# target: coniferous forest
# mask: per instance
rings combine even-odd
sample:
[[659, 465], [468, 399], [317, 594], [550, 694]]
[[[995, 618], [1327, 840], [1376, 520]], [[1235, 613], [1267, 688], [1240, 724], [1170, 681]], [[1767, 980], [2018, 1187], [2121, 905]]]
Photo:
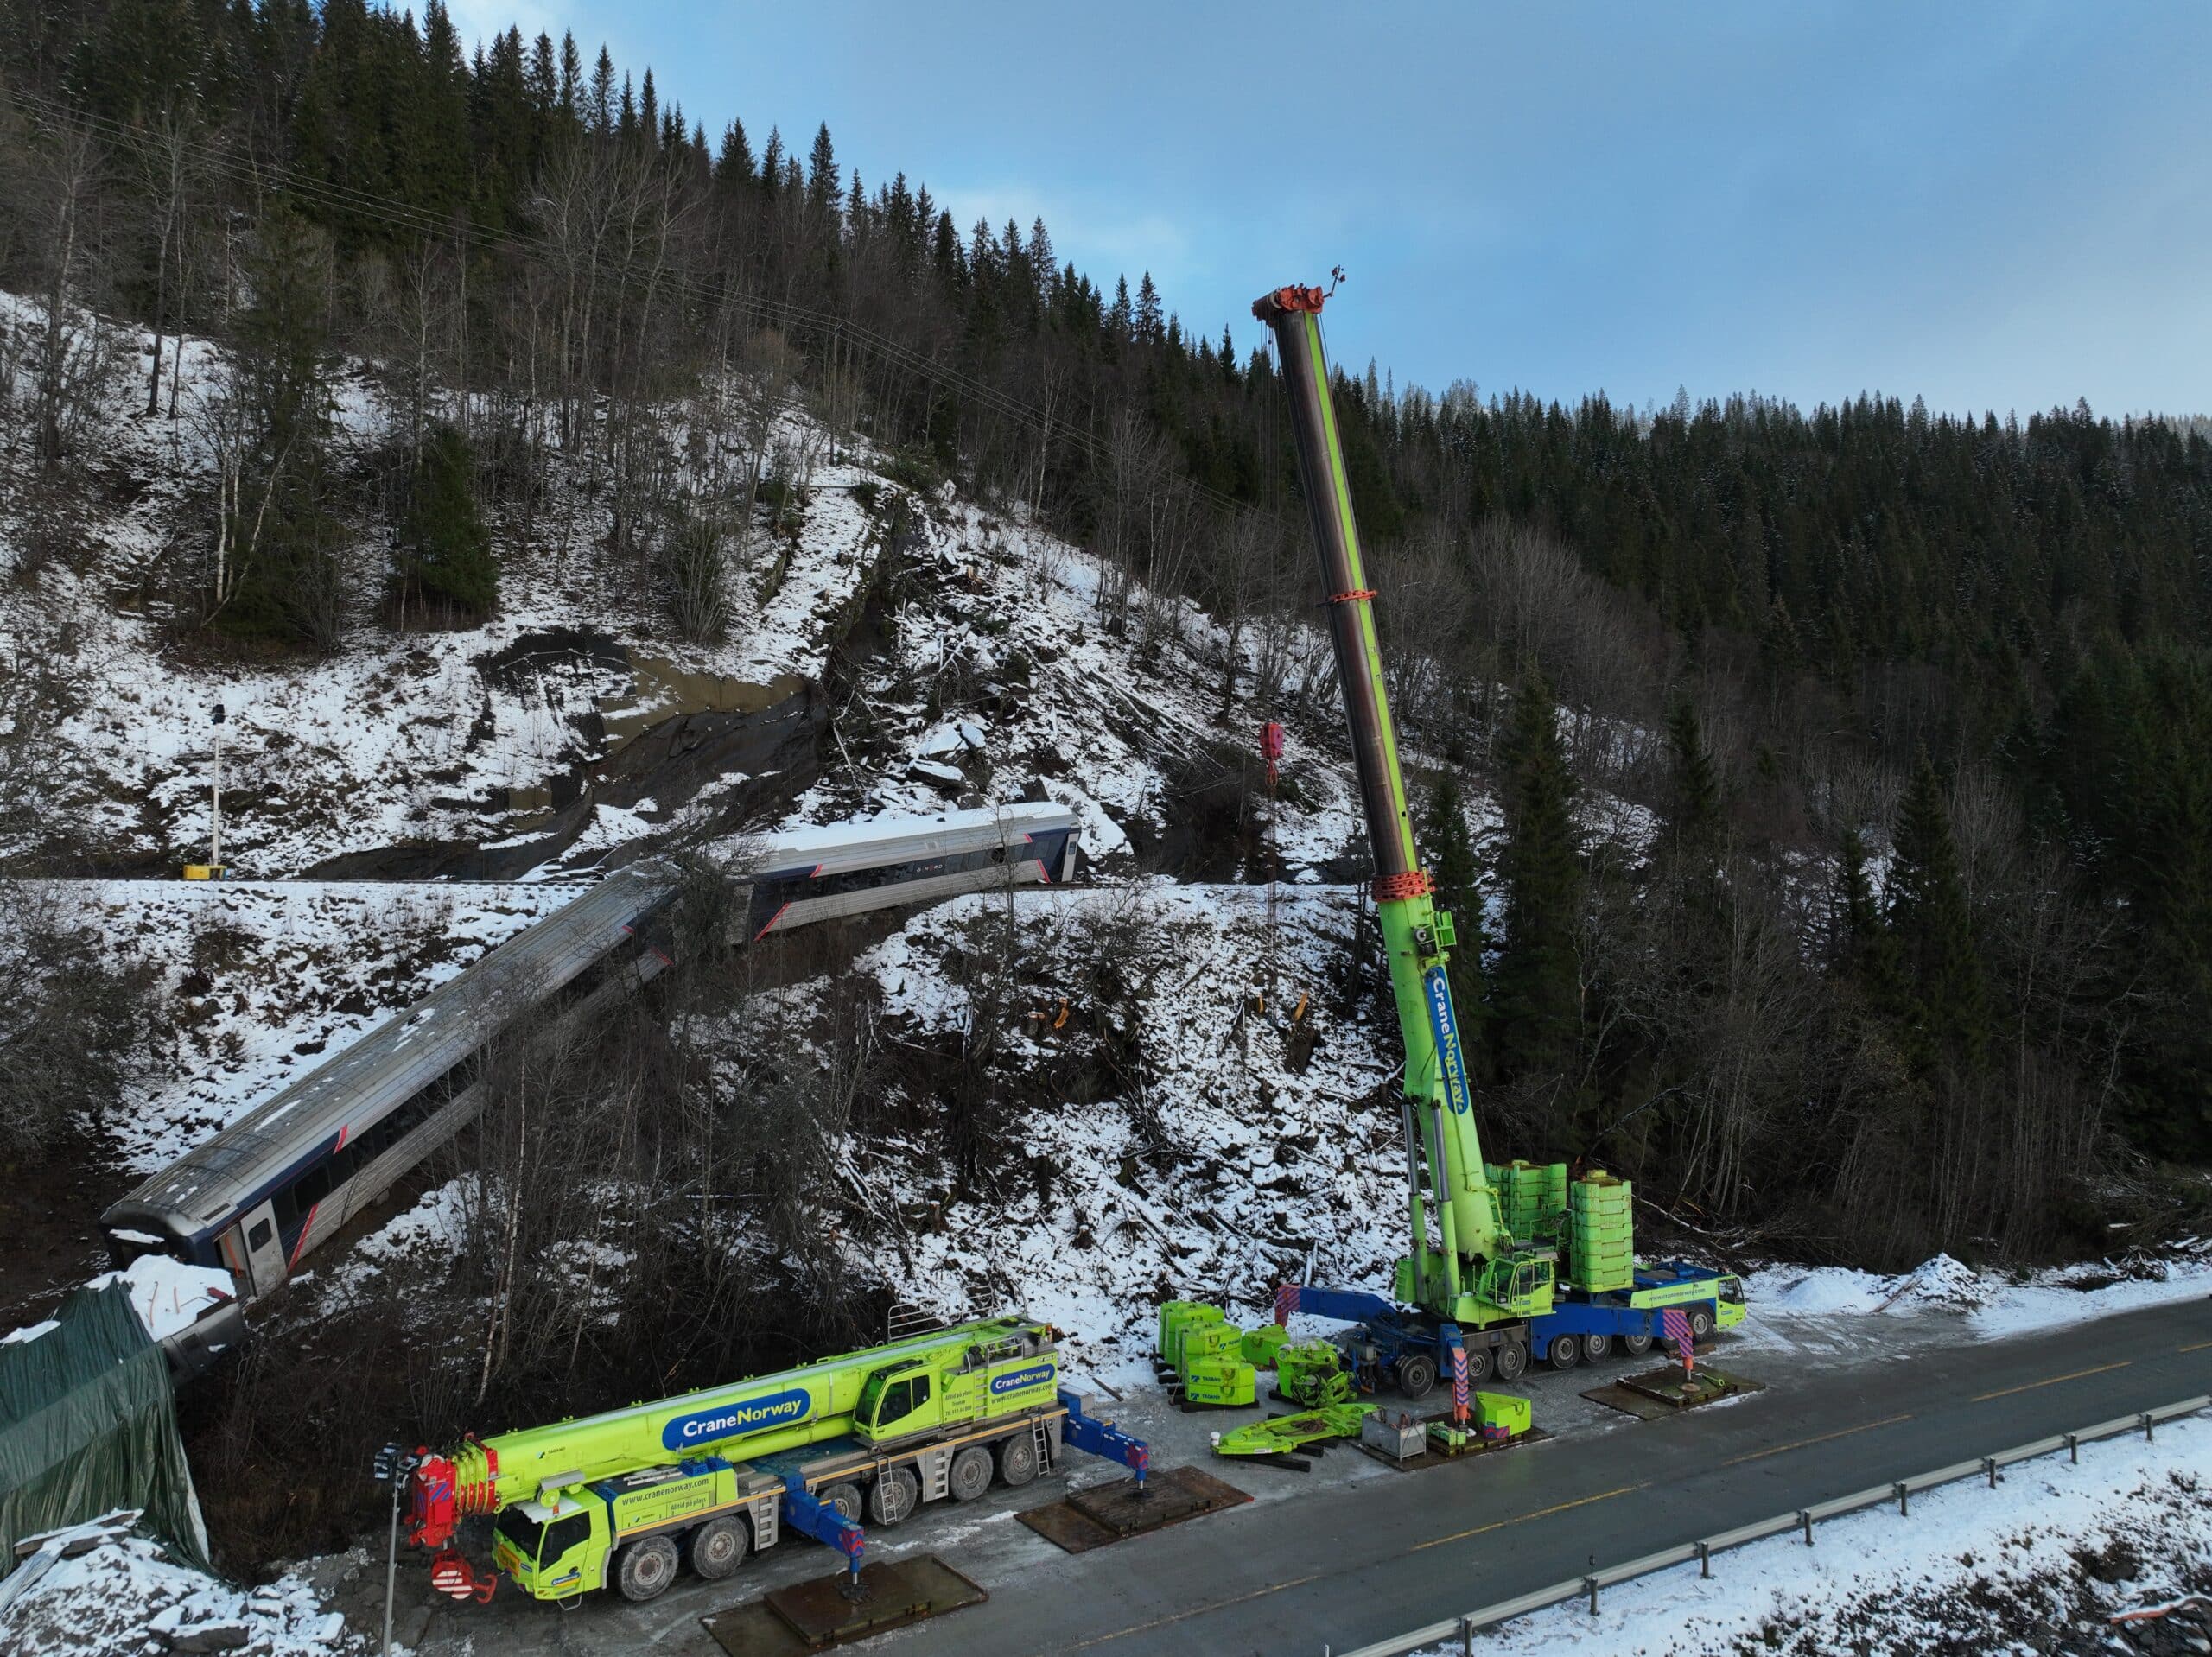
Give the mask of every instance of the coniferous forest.
[[[1849, 388], [1813, 409], [1751, 397], [1641, 409], [1403, 384], [1371, 365], [1334, 388], [1409, 746], [1424, 772], [1430, 862], [1461, 924], [1457, 992], [1482, 1034], [1485, 1114], [1502, 1143], [1630, 1170], [1678, 1214], [1815, 1254], [1909, 1265], [1935, 1249], [2025, 1259], [2201, 1215], [2212, 1140], [2212, 446], [2203, 421], [2095, 412], [2054, 386], [2049, 410], [1932, 413], [1916, 397]], [[687, 633], [726, 625], [700, 583], [723, 535], [717, 502], [671, 488], [655, 422], [720, 373], [779, 374], [804, 387], [816, 416], [889, 453], [900, 481], [1026, 503], [1159, 597], [1190, 598], [1233, 628], [1312, 604], [1311, 556], [1276, 385], [1255, 324], [1180, 319], [1147, 273], [1082, 272], [1056, 256], [1046, 223], [958, 225], [918, 179], [861, 176], [822, 130], [792, 136], [663, 102], [650, 72], [567, 38], [461, 40], [439, 0], [412, 14], [337, 0], [0, 0], [0, 285], [26, 302], [6, 351], [25, 392], [10, 510], [27, 549], [65, 545], [86, 435], [75, 309], [131, 319], [155, 344], [137, 359], [149, 413], [172, 396], [179, 338], [213, 337], [237, 356], [209, 537], [152, 598], [181, 651], [328, 654], [411, 616], [461, 626], [497, 609], [499, 569], [487, 521], [529, 524], [556, 450], [610, 507], [609, 549]], [[372, 479], [331, 460], [330, 365], [375, 358], [405, 386], [413, 416]], [[1272, 688], [1228, 670], [1220, 698], [1229, 725], [1273, 718]], [[387, 562], [380, 606], [351, 603], [350, 560]], [[1499, 801], [1503, 828], [1478, 841], [1462, 806], [1478, 790]], [[1254, 288], [1319, 273], [1253, 271]]]

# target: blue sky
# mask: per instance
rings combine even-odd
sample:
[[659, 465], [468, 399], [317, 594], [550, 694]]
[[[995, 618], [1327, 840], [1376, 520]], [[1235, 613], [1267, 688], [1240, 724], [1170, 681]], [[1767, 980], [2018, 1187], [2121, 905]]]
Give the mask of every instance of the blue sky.
[[1878, 388], [1945, 409], [2032, 410], [2084, 396], [2101, 412], [2212, 409], [2212, 4], [1861, 3], [1455, 5], [1052, 3], [607, 3], [602, 0], [457, 0], [462, 29], [573, 28], [588, 60], [601, 41], [715, 134], [735, 113], [759, 145], [772, 124], [802, 149], [826, 119], [841, 162], [873, 185], [903, 168], [969, 223], [1044, 215], [1060, 254], [1104, 283], [1148, 268], [1185, 324], [1256, 342], [1246, 306], [1261, 289], [1344, 264], [1351, 281], [1329, 313], [1333, 355], [1440, 389], [1458, 378], [1566, 398], [1599, 389], [1633, 403], [1755, 390], [1808, 403]]

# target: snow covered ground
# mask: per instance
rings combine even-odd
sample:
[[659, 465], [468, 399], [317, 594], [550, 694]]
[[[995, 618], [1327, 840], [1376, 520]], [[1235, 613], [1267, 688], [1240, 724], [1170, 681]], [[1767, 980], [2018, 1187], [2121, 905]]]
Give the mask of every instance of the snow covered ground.
[[[803, 531], [773, 591], [737, 581], [729, 637], [712, 645], [685, 643], [656, 613], [651, 575], [603, 551], [608, 509], [556, 465], [546, 504], [527, 521], [491, 517], [501, 575], [499, 613], [480, 628], [396, 632], [377, 619], [385, 575], [379, 530], [365, 530], [355, 552], [354, 625], [338, 655], [264, 667], [191, 663], [167, 645], [164, 619], [148, 598], [204, 540], [215, 474], [206, 420], [223, 381], [221, 354], [204, 339], [183, 341], [178, 418], [140, 416], [143, 393], [117, 378], [88, 422], [102, 487], [86, 492], [72, 561], [49, 562], [0, 606], [0, 651], [41, 656], [83, 690], [55, 734], [50, 816], [81, 849], [114, 863], [181, 861], [206, 855], [213, 703], [225, 705], [226, 857], [241, 873], [280, 878], [340, 854], [412, 842], [491, 840], [512, 828], [508, 791], [536, 790], [598, 760], [694, 690], [778, 695], [823, 673], [838, 613], [866, 580], [882, 529], [854, 488], [880, 481], [860, 464], [810, 463]], [[390, 414], [366, 366], [350, 364], [334, 385], [339, 461], [367, 458], [387, 437]], [[771, 445], [790, 454], [823, 455], [827, 438], [796, 412], [777, 420]], [[0, 293], [0, 327], [20, 322], [36, 308]], [[755, 564], [763, 574], [775, 550], [756, 536]], [[0, 532], [0, 567], [14, 555]]]
[[202, 1652], [236, 1649], [249, 1657], [343, 1657], [372, 1648], [367, 1638], [347, 1630], [340, 1614], [326, 1610], [313, 1587], [289, 1574], [264, 1587], [237, 1588], [170, 1560], [156, 1543], [102, 1521], [55, 1533], [0, 1584], [0, 1648], [14, 1657], [138, 1657], [153, 1651]]
[[[1270, 931], [1266, 889], [1147, 882], [1131, 887], [1018, 893], [1015, 1009], [1042, 1015], [1025, 1019], [1000, 1072], [1029, 1095], [1014, 1136], [1056, 1171], [1050, 1184], [979, 1194], [958, 1190], [918, 1140], [852, 1146], [863, 1180], [912, 1190], [929, 1217], [900, 1239], [903, 1292], [951, 1317], [1014, 1304], [1071, 1331], [1073, 1365], [1109, 1386], [1148, 1381], [1154, 1307], [1171, 1295], [1226, 1300], [1249, 1322], [1266, 1315], [1274, 1285], [1314, 1257], [1323, 1275], [1355, 1282], [1386, 1273], [1398, 1246], [1402, 1173], [1372, 1148], [1396, 1133], [1395, 1110], [1361, 1107], [1389, 1075], [1383, 1043], [1344, 1018], [1337, 1001], [1353, 927], [1354, 892], [1344, 887], [1284, 888]], [[977, 895], [920, 914], [858, 963], [881, 985], [883, 1011], [896, 1038], [957, 1038], [974, 1012], [975, 987], [946, 968], [955, 953], [986, 948], [998, 898]], [[1312, 1042], [1303, 1069], [1292, 1055]]]
[[[2212, 1590], [2212, 1419], [2201, 1417], [2161, 1428], [2152, 1444], [2132, 1437], [2084, 1447], [2078, 1467], [2060, 1456], [2010, 1468], [1994, 1491], [1968, 1481], [1915, 1499], [1909, 1517], [1876, 1509], [1818, 1527], [1814, 1546], [1781, 1537], [1716, 1558], [1709, 1582], [1690, 1566], [1606, 1590], [1594, 1618], [1584, 1606], [1554, 1608], [1484, 1634], [1481, 1649], [1504, 1657], [1732, 1657], [1751, 1653], [1811, 1657], [1839, 1654], [2134, 1651], [2111, 1617]], [[1456, 1641], [1423, 1657], [1458, 1657]]]
[[1908, 1273], [1884, 1276], [1842, 1267], [1772, 1267], [1751, 1273], [1745, 1280], [1747, 1298], [1759, 1315], [1743, 1331], [1747, 1341], [1785, 1340], [1790, 1322], [1861, 1315], [1902, 1319], [1931, 1312], [1955, 1314], [1981, 1338], [1998, 1338], [2053, 1328], [2135, 1309], [2212, 1294], [2212, 1241], [2190, 1238], [2158, 1256], [2140, 1255], [2046, 1268], [2032, 1273], [1978, 1272], [1947, 1255], [1939, 1255]]
[[149, 1173], [210, 1134], [575, 894], [575, 886], [543, 883], [193, 882], [117, 881], [62, 883], [81, 920], [97, 928], [116, 957], [149, 965], [172, 1009], [168, 1041], [143, 1070], [136, 1095], [103, 1126], [127, 1169]]

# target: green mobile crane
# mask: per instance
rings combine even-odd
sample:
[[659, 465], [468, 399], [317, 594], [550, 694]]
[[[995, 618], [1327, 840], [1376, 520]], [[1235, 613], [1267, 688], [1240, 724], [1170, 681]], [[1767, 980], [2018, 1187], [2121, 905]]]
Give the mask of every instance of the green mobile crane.
[[537, 1599], [567, 1600], [610, 1584], [632, 1601], [652, 1599], [669, 1587], [683, 1565], [704, 1579], [721, 1579], [790, 1530], [844, 1552], [856, 1579], [865, 1542], [859, 1519], [895, 1526], [926, 1501], [973, 1501], [997, 1482], [1020, 1487], [1051, 1466], [1063, 1444], [1123, 1463], [1144, 1482], [1149, 1460], [1146, 1444], [1084, 1413], [1081, 1397], [1060, 1387], [1056, 1331], [1043, 1324], [998, 1318], [961, 1324], [718, 1387], [467, 1442], [447, 1455], [419, 1451], [409, 1473], [411, 1540], [434, 1550], [433, 1584], [454, 1597], [489, 1600], [499, 1577], [479, 1577], [451, 1544], [467, 1518], [492, 1519], [491, 1553], [495, 1567]]
[[[1617, 1338], [1630, 1354], [1649, 1348], [1663, 1307], [1680, 1306], [1697, 1336], [1745, 1315], [1738, 1280], [1680, 1263], [1636, 1263], [1630, 1241], [1630, 1186], [1601, 1173], [1569, 1182], [1564, 1166], [1493, 1168], [1484, 1162], [1446, 964], [1456, 941], [1452, 918], [1435, 906], [1432, 877], [1421, 867], [1388, 700], [1370, 587], [1362, 559], [1319, 321], [1327, 292], [1294, 285], [1262, 295], [1252, 311], [1271, 330], [1290, 409], [1300, 473], [1313, 524], [1374, 867], [1373, 892], [1405, 1053], [1401, 1107], [1407, 1159], [1410, 1255], [1398, 1261], [1390, 1299], [1363, 1291], [1287, 1285], [1276, 1298], [1279, 1323], [1294, 1310], [1363, 1322], [1354, 1355], [1370, 1378], [1387, 1371], [1409, 1396], [1424, 1394], [1449, 1362], [1463, 1408], [1467, 1381], [1518, 1376], [1534, 1349], [1560, 1368], [1609, 1351]], [[1501, 1203], [1501, 1180], [1514, 1200]]]

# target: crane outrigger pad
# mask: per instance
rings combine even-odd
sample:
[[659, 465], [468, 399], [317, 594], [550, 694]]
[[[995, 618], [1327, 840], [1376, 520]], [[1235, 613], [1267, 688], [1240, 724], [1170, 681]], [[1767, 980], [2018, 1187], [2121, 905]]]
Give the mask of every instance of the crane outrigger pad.
[[1250, 1501], [1250, 1495], [1198, 1469], [1182, 1465], [1153, 1475], [1141, 1490], [1132, 1479], [1117, 1480], [1073, 1492], [1065, 1499], [1015, 1515], [1020, 1522], [1070, 1553], [1078, 1553]]
[[1765, 1390], [1764, 1382], [1714, 1368], [1700, 1368], [1693, 1376], [1685, 1377], [1678, 1366], [1670, 1366], [1629, 1377], [1582, 1393], [1581, 1397], [1647, 1420], [1662, 1419], [1730, 1397]]
[[730, 1657], [788, 1657], [843, 1645], [988, 1600], [987, 1591], [931, 1553], [886, 1563], [869, 1562], [860, 1569], [860, 1597], [848, 1597], [849, 1577], [842, 1571], [769, 1591], [757, 1601], [701, 1618], [702, 1626]]

